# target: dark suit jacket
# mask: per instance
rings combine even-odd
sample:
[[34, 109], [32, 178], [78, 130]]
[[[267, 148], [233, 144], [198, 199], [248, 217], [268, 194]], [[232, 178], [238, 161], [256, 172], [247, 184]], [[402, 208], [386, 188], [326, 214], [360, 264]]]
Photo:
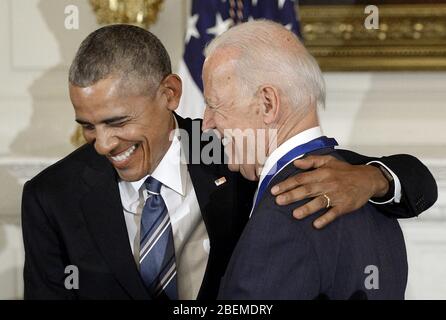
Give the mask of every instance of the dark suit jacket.
[[[369, 204], [342, 218], [337, 220], [321, 231], [315, 231], [311, 224], [316, 217], [310, 217], [300, 221], [293, 218], [292, 211], [296, 205], [278, 206], [270, 192], [265, 192], [243, 232], [234, 252], [221, 285], [219, 299], [312, 299], [316, 298], [343, 299], [355, 298], [370, 299], [403, 299], [406, 286], [408, 268], [404, 240], [397, 220], [388, 217]], [[291, 163], [274, 177], [269, 187], [299, 172]], [[326, 149], [315, 153], [324, 154], [328, 153], [340, 157], [333, 149]], [[325, 209], [315, 215], [319, 216], [327, 211]]]
[[[106, 158], [98, 155], [91, 145], [84, 145], [25, 184], [22, 202], [22, 223], [25, 252], [24, 278], [26, 299], [144, 299], [149, 298], [139, 274], [132, 255], [122, 210], [116, 172]], [[243, 179], [239, 174], [228, 171], [227, 166], [218, 164], [204, 164], [200, 162], [188, 164], [188, 168], [210, 239], [211, 248], [207, 267], [198, 299], [216, 299], [220, 281], [235, 245], [248, 219], [256, 184]], [[417, 160], [409, 156], [393, 156], [382, 160], [397, 173], [402, 183], [405, 197], [401, 205], [385, 205], [389, 212], [396, 214], [403, 212], [411, 216], [417, 215], [435, 201], [433, 194], [436, 188], [429, 171]], [[63, 272], [68, 264], [79, 267], [79, 290], [66, 290], [63, 281], [68, 275]], [[179, 127], [190, 133], [194, 130], [200, 134], [201, 122], [177, 117]], [[198, 143], [198, 149], [191, 142], [188, 147], [190, 157], [196, 156], [196, 149], [201, 150], [205, 143]], [[370, 158], [348, 153], [353, 161], [366, 163]], [[214, 181], [222, 176], [226, 176], [227, 182], [217, 188]], [[413, 185], [410, 175], [413, 170], [419, 177]], [[405, 169], [403, 163], [412, 161], [414, 169]], [[419, 197], [426, 200], [419, 206], [413, 205]]]

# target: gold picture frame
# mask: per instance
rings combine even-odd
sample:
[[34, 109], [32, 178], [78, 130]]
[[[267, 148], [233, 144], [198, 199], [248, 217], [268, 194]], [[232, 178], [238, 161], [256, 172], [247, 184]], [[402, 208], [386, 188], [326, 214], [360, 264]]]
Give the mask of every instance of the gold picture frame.
[[157, 21], [159, 11], [162, 9], [164, 0], [130, 0], [132, 1], [124, 0], [89, 0], [90, 3], [97, 18], [98, 23], [104, 25], [117, 23], [132, 24], [137, 25], [144, 28], [148, 28]]
[[367, 16], [365, 9], [366, 5], [299, 5], [298, 12], [300, 17], [302, 32], [306, 46], [319, 63], [323, 71], [355, 71], [378, 70], [386, 71], [405, 70], [446, 70], [446, 3], [427, 4], [416, 3], [412, 4], [392, 4], [378, 5], [379, 13], [379, 29], [365, 29], [364, 22]]

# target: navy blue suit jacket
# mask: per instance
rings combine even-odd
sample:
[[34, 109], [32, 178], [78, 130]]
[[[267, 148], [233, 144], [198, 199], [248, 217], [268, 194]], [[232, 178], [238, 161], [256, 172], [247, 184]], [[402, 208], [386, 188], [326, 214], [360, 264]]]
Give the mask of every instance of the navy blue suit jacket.
[[[296, 203], [282, 207], [275, 204], [275, 200], [268, 189], [263, 195], [251, 218], [245, 228], [232, 256], [221, 284], [219, 299], [311, 299], [318, 298], [341, 299], [357, 298], [368, 299], [403, 299], [406, 286], [408, 267], [404, 239], [397, 220], [390, 218], [378, 211], [376, 207], [367, 204], [355, 212], [344, 216], [322, 230], [316, 231], [312, 225], [315, 215], [300, 221], [292, 218], [292, 210], [296, 207]], [[291, 163], [275, 176], [269, 185], [269, 189], [277, 183], [299, 172]], [[326, 149], [316, 153], [329, 153], [340, 158], [336, 151]], [[321, 215], [327, 210], [323, 210], [316, 215]]]

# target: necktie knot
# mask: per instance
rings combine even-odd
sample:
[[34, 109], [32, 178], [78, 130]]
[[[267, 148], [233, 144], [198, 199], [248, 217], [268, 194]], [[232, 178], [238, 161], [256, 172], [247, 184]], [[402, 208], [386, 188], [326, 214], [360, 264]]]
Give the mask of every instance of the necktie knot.
[[151, 176], [145, 180], [145, 186], [149, 193], [154, 194], [160, 194], [162, 183]]

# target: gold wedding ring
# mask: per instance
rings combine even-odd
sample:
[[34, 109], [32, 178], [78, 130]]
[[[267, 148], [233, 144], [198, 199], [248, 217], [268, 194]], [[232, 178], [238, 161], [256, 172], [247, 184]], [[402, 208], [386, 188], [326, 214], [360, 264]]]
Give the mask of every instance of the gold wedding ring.
[[325, 194], [322, 195], [326, 198], [327, 202], [326, 208], [329, 208], [330, 206], [331, 201], [329, 197]]

